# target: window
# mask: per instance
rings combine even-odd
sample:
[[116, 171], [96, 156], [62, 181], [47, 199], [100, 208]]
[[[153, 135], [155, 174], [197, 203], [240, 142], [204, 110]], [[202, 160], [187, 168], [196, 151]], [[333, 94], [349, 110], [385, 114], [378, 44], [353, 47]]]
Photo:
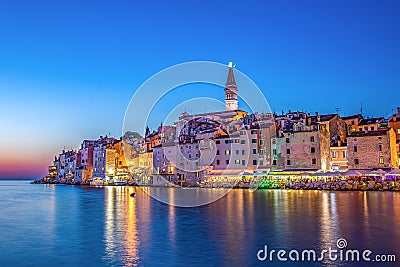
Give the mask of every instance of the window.
[[220, 165], [220, 160], [216, 160], [216, 164], [219, 165]]
[[257, 143], [257, 139], [252, 139], [252, 143]]
[[353, 148], [353, 152], [357, 152], [357, 146], [354, 146]]
[[226, 164], [228, 165], [229, 164], [229, 160], [226, 160]]
[[246, 165], [245, 160], [242, 160], [242, 166], [245, 166]]
[[199, 145], [197, 143], [195, 147], [197, 150], [199, 147]]
[[218, 140], [217, 139], [216, 144], [220, 144], [220, 140]]
[[257, 134], [257, 130], [251, 130], [251, 134]]
[[275, 160], [273, 160], [273, 165], [277, 165], [277, 161]]
[[257, 160], [253, 160], [253, 165], [257, 165]]
[[287, 165], [291, 165], [291, 161], [289, 160], [287, 160]]
[[240, 143], [240, 140], [239, 139], [235, 139], [235, 143]]
[[229, 140], [225, 140], [225, 144], [228, 144], [229, 142]]
[[378, 144], [378, 151], [382, 151], [382, 144]]
[[290, 154], [291, 153], [290, 149], [286, 149], [286, 154]]
[[245, 144], [245, 140], [241, 140], [241, 144]]
[[260, 134], [263, 134], [263, 130], [261, 128], [259, 131]]
[[240, 130], [240, 135], [246, 135], [246, 131], [242, 130], [241, 132]]
[[191, 145], [190, 146], [189, 144], [188, 149], [191, 149]]
[[216, 152], [216, 155], [220, 155], [220, 151], [218, 149]]
[[264, 140], [260, 140], [259, 144], [262, 145], [264, 144]]
[[286, 143], [289, 143], [290, 141], [290, 139], [288, 138], [286, 138]]
[[257, 149], [253, 149], [253, 154], [257, 154]]
[[366, 131], [368, 131], [368, 126], [365, 126], [364, 129]]
[[191, 154], [188, 154], [188, 158], [191, 158]]
[[225, 150], [225, 155], [230, 155], [230, 150]]
[[399, 134], [400, 136], [400, 129], [397, 129], [397, 134]]
[[362, 131], [362, 128], [359, 128], [359, 131]]
[[239, 153], [239, 150], [236, 150], [236, 155], [240, 154]]
[[259, 162], [259, 165], [263, 165], [263, 161], [261, 159]]
[[242, 150], [242, 155], [245, 155], [245, 150]]
[[374, 127], [372, 127], [374, 126], [370, 127], [371, 131], [374, 131]]
[[240, 164], [240, 160], [236, 159], [238, 160], [235, 160], [235, 164]]
[[277, 150], [275, 149], [273, 149], [273, 155], [277, 155]]
[[332, 158], [337, 158], [338, 157], [338, 153], [335, 151], [334, 151], [330, 154], [332, 154]]
[[359, 164], [359, 160], [358, 159], [354, 159], [354, 164], [357, 165]]
[[312, 164], [315, 165], [316, 163], [316, 159], [314, 157], [312, 160]]
[[199, 156], [199, 154], [196, 154], [195, 157], [198, 158]]
[[354, 125], [355, 123], [353, 119], [351, 122], [351, 125]]
[[347, 158], [347, 151], [342, 151], [342, 158]]
[[311, 147], [311, 153], [315, 153], [315, 147]]
[[310, 137], [310, 142], [315, 142], [315, 137], [313, 136]]
[[384, 164], [384, 158], [383, 157], [379, 157], [379, 162], [380, 164]]
[[262, 157], [264, 154], [264, 149], [260, 149], [259, 155], [260, 154]]

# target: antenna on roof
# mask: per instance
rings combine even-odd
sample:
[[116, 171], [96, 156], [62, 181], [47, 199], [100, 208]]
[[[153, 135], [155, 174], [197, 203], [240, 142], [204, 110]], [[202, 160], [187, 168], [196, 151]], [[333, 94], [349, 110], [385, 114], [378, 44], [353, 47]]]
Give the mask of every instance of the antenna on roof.
[[360, 114], [362, 115], [363, 114], [362, 101], [360, 103]]
[[335, 109], [337, 114], [339, 114], [340, 108], [336, 107]]

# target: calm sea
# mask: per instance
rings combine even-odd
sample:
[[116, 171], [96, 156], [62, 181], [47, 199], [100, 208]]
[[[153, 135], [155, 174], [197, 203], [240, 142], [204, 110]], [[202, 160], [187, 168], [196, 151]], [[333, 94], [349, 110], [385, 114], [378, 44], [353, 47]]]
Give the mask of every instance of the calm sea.
[[[400, 266], [400, 193], [388, 192], [338, 192], [259, 190], [253, 193], [246, 190], [233, 190], [224, 197], [208, 205], [195, 208], [180, 208], [164, 204], [154, 199], [138, 188], [128, 187], [111, 187], [97, 188], [57, 185], [32, 185], [27, 181], [2, 180], [0, 186], [0, 266], [299, 266], [348, 266], [348, 263], [328, 261], [302, 263], [270, 261], [259, 262], [256, 253], [266, 245], [271, 249], [297, 250], [312, 249], [319, 251], [330, 248], [336, 249], [336, 242], [340, 237], [347, 240], [347, 249], [370, 250], [375, 254], [398, 254], [397, 264], [389, 263], [382, 264], [361, 262], [358, 266]], [[174, 189], [163, 188], [167, 194], [174, 194]], [[128, 196], [136, 190], [136, 198]]]

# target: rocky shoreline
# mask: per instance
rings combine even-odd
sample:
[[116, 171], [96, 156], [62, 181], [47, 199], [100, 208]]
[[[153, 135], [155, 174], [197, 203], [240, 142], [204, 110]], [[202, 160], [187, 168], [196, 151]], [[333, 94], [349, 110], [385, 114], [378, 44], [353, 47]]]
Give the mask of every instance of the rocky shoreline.
[[[255, 188], [262, 189], [305, 190], [318, 190], [341, 191], [400, 191], [400, 181], [396, 180], [376, 180], [354, 179], [344, 180], [335, 179], [328, 181], [317, 180], [283, 181], [262, 181], [258, 183], [241, 182], [229, 185], [217, 184], [205, 184], [193, 187], [200, 188], [229, 188], [231, 187], [241, 189]], [[37, 180], [31, 183], [34, 184], [58, 184], [73, 185], [90, 186], [90, 184], [72, 183], [61, 183], [56, 181], [48, 182], [41, 180]], [[160, 185], [155, 186], [153, 185], [139, 185], [133, 182], [125, 184], [125, 186], [149, 186], [160, 187]], [[177, 185], [165, 185], [164, 187], [177, 187]], [[104, 185], [107, 186], [117, 186], [114, 184]]]

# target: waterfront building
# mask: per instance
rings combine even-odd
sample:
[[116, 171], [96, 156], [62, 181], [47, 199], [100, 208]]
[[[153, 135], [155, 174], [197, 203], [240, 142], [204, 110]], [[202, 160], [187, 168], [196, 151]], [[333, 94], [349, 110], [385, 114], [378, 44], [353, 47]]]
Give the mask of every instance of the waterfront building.
[[363, 131], [355, 132], [348, 136], [347, 140], [348, 148], [349, 169], [363, 170], [386, 169], [399, 168], [396, 147], [396, 135], [393, 129], [386, 130], [372, 131]]
[[272, 166], [272, 170], [313, 170], [311, 171], [322, 170], [324, 171], [330, 168], [330, 137], [329, 133], [323, 125], [319, 130], [295, 132], [285, 132], [279, 131], [277, 136], [271, 139], [271, 144], [272, 154], [271, 152]]
[[128, 168], [123, 151], [123, 144], [122, 139], [114, 143], [106, 145], [106, 175], [115, 181], [126, 181], [130, 179], [129, 171]]
[[347, 144], [345, 143], [339, 142], [330, 147], [331, 158], [330, 164], [330, 168], [333, 170], [347, 170], [348, 168], [347, 149]]
[[390, 129], [391, 128], [395, 131], [396, 135], [396, 146], [398, 157], [399, 162], [398, 165], [400, 165], [400, 107], [398, 107], [397, 110], [397, 114], [393, 114], [388, 121]]

